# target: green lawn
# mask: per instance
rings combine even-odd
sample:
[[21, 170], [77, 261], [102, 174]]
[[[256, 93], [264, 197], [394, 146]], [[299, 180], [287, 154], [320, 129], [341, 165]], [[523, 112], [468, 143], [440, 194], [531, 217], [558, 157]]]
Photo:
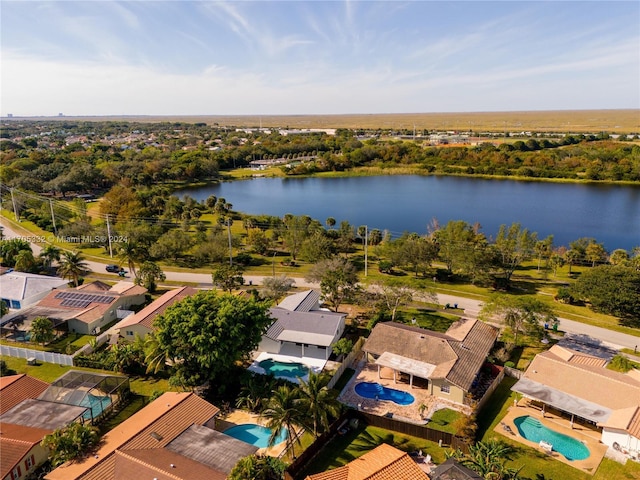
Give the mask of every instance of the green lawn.
[[456, 420], [460, 418], [462, 414], [459, 412], [449, 409], [442, 409], [436, 411], [433, 415], [428, 425], [432, 429], [455, 434], [456, 430], [454, 427]]
[[351, 430], [345, 435], [338, 435], [329, 443], [325, 447], [307, 467], [298, 478], [298, 480], [304, 479], [306, 475], [317, 473], [341, 466], [361, 456], [382, 443], [388, 443], [406, 452], [422, 450], [425, 455], [429, 453], [436, 464], [445, 461], [444, 450], [436, 443], [414, 437], [404, 435], [375, 427], [361, 425], [359, 428]]

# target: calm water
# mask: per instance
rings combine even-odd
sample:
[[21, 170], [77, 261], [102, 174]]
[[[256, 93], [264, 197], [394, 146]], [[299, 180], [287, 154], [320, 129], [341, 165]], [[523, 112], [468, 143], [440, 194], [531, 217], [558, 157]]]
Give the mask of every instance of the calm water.
[[485, 235], [495, 236], [500, 225], [519, 222], [525, 227], [538, 233], [539, 238], [554, 234], [554, 245], [565, 245], [581, 237], [592, 237], [603, 243], [608, 250], [619, 248], [629, 249], [640, 245], [640, 186], [590, 185], [477, 179], [460, 177], [410, 176], [382, 176], [376, 177], [328, 178], [257, 178], [244, 181], [228, 182], [175, 192], [178, 197], [187, 194], [201, 201], [211, 195], [225, 198], [236, 210], [251, 214], [267, 214], [281, 217], [285, 214], [308, 215], [324, 223], [327, 217], [334, 217], [338, 224], [345, 219], [355, 226], [362, 225], [389, 231], [396, 237], [406, 231], [424, 234], [433, 217], [443, 224], [451, 220], [464, 220], [472, 224], [479, 222]]

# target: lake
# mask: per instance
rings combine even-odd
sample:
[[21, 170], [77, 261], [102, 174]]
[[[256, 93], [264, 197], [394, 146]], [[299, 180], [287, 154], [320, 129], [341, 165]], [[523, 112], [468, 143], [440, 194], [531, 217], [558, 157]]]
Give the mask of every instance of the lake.
[[321, 178], [255, 178], [248, 180], [218, 183], [202, 187], [183, 189], [174, 194], [179, 197], [187, 194], [201, 202], [211, 195], [224, 198], [233, 205], [234, 210], [250, 214], [267, 214], [281, 217], [285, 214], [308, 215], [324, 223], [329, 216], [335, 218], [338, 224], [345, 219], [355, 226], [366, 225], [371, 229], [389, 230], [394, 238], [406, 231], [424, 234], [434, 217], [443, 225], [450, 220], [464, 220], [472, 224], [479, 222], [485, 235], [494, 237], [500, 225], [519, 222], [542, 238], [553, 233], [555, 245], [563, 245], [582, 237], [593, 237], [610, 251], [617, 248], [631, 249], [640, 245], [640, 186], [534, 182], [460, 177], [407, 175], [395, 176]]

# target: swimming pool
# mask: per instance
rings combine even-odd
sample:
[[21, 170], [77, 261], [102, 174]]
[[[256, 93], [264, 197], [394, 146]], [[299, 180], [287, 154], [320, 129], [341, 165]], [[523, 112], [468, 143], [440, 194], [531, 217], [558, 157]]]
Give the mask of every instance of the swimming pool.
[[96, 396], [91, 394], [86, 394], [88, 395], [81, 400], [80, 406], [87, 407], [91, 410], [86, 411], [82, 417], [86, 420], [95, 419], [100, 416], [103, 412], [111, 403], [111, 398], [108, 396]]
[[302, 377], [308, 374], [309, 368], [304, 364], [297, 362], [281, 362], [270, 358], [259, 362], [259, 366], [264, 369], [267, 374], [272, 374], [277, 377], [282, 377], [291, 378]]
[[528, 440], [537, 443], [544, 441], [549, 443], [553, 446], [553, 450], [561, 454], [569, 461], [578, 460], [584, 460], [590, 456], [590, 452], [588, 448], [579, 441], [573, 438], [545, 427], [541, 422], [534, 418], [529, 416], [523, 416], [515, 419], [514, 422], [521, 436]]
[[[260, 448], [265, 448], [269, 446], [269, 439], [272, 433], [272, 430], [263, 426], [255, 424], [241, 424], [232, 427], [224, 431], [223, 433], [232, 437]], [[286, 438], [288, 433], [286, 428], [282, 428], [273, 445], [281, 444]]]
[[382, 386], [378, 383], [368, 382], [361, 382], [355, 385], [355, 392], [362, 397], [366, 398], [391, 401], [399, 405], [405, 406], [413, 403], [416, 399], [412, 395], [406, 392]]

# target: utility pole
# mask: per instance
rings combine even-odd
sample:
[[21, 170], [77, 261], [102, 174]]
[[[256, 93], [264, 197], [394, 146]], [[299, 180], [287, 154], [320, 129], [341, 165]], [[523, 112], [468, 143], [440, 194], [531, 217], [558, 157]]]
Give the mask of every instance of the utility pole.
[[106, 215], [107, 232], [109, 248], [110, 257], [113, 258], [112, 247], [111, 235], [109, 219], [109, 215]]
[[230, 225], [230, 218], [226, 218], [226, 221], [228, 233], [228, 237], [229, 253], [230, 266], [232, 266], [233, 265], [232, 260], [232, 243]]
[[54, 234], [57, 235], [57, 229], [55, 219], [54, 211], [53, 206], [52, 200], [50, 197], [49, 202], [52, 219], [53, 226], [54, 230]]
[[17, 222], [21, 222], [20, 221], [17, 210], [14, 195], [14, 190], [12, 187], [10, 190], [13, 207], [14, 211], [14, 215]]
[[368, 271], [368, 227], [369, 226], [365, 225], [365, 247], [364, 251], [365, 261], [365, 277], [367, 277]]

